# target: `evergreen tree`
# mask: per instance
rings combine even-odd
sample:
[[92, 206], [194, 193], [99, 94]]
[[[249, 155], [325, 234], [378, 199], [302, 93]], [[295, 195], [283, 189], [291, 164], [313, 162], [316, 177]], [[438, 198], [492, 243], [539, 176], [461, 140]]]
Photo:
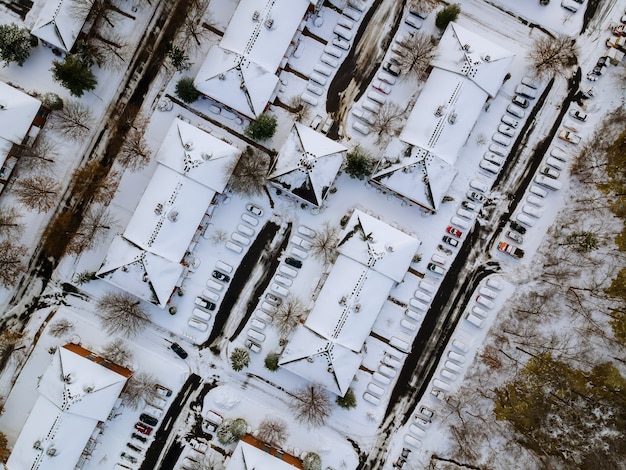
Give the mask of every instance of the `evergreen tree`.
[[353, 390], [349, 388], [346, 393], [343, 397], [339, 396], [336, 399], [336, 404], [342, 408], [346, 409], [350, 409], [356, 407], [357, 402], [356, 401], [356, 397]]
[[374, 161], [359, 145], [346, 155], [345, 171], [351, 178], [358, 179], [363, 179], [369, 176], [373, 170], [374, 166]]
[[30, 41], [30, 31], [26, 28], [21, 28], [17, 25], [13, 23], [11, 25], [0, 25], [0, 60], [4, 62], [6, 66], [15, 61], [21, 67], [25, 61], [29, 57], [31, 48]]
[[175, 45], [170, 47], [168, 51], [168, 56], [172, 64], [177, 71], [181, 72], [189, 69], [191, 65], [189, 57], [182, 48]]
[[193, 103], [200, 97], [200, 93], [195, 86], [192, 78], [186, 77], [182, 77], [177, 83], [175, 89], [175, 93], [180, 99], [186, 103]]
[[254, 121], [252, 121], [244, 131], [245, 135], [255, 140], [260, 141], [268, 140], [274, 136], [277, 126], [277, 121], [276, 117], [266, 114], [262, 114]]
[[53, 74], [53, 79], [69, 90], [73, 96], [81, 97], [85, 91], [90, 91], [96, 89], [97, 81], [90, 68], [85, 64], [75, 55], [67, 55], [63, 61], [53, 61], [53, 68], [51, 69]]
[[242, 348], [235, 348], [231, 354], [230, 358], [231, 362], [231, 366], [233, 370], [237, 371], [241, 371], [245, 367], [249, 366], [250, 358], [249, 353], [246, 349]]
[[456, 20], [460, 13], [461, 9], [460, 4], [452, 4], [445, 7], [437, 13], [435, 23], [438, 28], [443, 30], [447, 27], [449, 23]]

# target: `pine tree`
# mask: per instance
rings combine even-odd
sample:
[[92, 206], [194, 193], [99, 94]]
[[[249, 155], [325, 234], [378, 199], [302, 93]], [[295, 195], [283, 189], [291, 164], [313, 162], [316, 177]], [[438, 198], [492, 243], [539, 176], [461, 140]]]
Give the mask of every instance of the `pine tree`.
[[5, 67], [12, 62], [16, 62], [21, 67], [25, 61], [29, 57], [31, 48], [30, 41], [30, 31], [26, 28], [20, 28], [18, 25], [14, 24], [0, 26], [0, 60], [5, 62]]
[[246, 349], [242, 348], [235, 348], [231, 354], [230, 361], [231, 359], [231, 366], [233, 370], [237, 371], [241, 371], [245, 367], [249, 366], [250, 358], [249, 353]]
[[186, 103], [193, 103], [200, 97], [200, 93], [195, 86], [192, 78], [186, 77], [182, 77], [177, 83], [175, 87], [175, 92], [176, 96]]
[[95, 89], [97, 84], [97, 80], [88, 66], [80, 60], [80, 58], [74, 55], [67, 55], [63, 61], [53, 61], [53, 67], [51, 70], [53, 74], [53, 79], [64, 87], [68, 89], [73, 96], [81, 97], [85, 91], [90, 91]]

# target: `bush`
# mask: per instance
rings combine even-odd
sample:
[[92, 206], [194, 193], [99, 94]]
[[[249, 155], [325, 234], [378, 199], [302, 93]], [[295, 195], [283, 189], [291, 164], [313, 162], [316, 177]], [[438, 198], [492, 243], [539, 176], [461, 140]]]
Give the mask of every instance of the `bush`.
[[356, 146], [352, 151], [347, 154], [346, 158], [345, 171], [351, 178], [358, 179], [364, 179], [370, 175], [374, 168], [374, 162], [370, 155], [363, 150], [360, 146]]
[[273, 137], [276, 131], [277, 123], [276, 117], [265, 114], [261, 114], [256, 120], [251, 122], [244, 131], [245, 135], [255, 140], [260, 141], [267, 140]]
[[355, 408], [357, 403], [356, 401], [356, 397], [352, 389], [350, 388], [343, 397], [338, 396], [336, 400], [337, 405], [344, 409], [348, 409]]
[[435, 23], [438, 28], [443, 30], [447, 27], [449, 23], [456, 20], [460, 13], [461, 9], [460, 4], [452, 4], [445, 7], [437, 13]]
[[269, 353], [266, 357], [264, 363], [266, 368], [271, 371], [273, 372], [278, 370], [279, 366], [278, 362], [279, 360], [279, 354], [274, 352], [273, 353]]
[[231, 354], [230, 358], [231, 362], [231, 366], [233, 370], [237, 371], [241, 371], [245, 367], [249, 366], [250, 358], [249, 353], [246, 349], [242, 348], [235, 348]]
[[247, 422], [242, 418], [238, 418], [234, 420], [227, 419], [222, 422], [216, 431], [217, 437], [219, 442], [225, 445], [239, 440], [247, 433]]
[[308, 452], [305, 456], [303, 460], [303, 470], [321, 470], [321, 458], [317, 453], [313, 452]]
[[0, 60], [7, 65], [15, 61], [21, 67], [29, 56], [31, 51], [30, 34], [29, 29], [20, 27], [14, 24], [0, 26]]
[[176, 96], [186, 103], [193, 103], [200, 97], [200, 93], [195, 86], [192, 78], [186, 77], [182, 77], [177, 83], [175, 88], [175, 92]]

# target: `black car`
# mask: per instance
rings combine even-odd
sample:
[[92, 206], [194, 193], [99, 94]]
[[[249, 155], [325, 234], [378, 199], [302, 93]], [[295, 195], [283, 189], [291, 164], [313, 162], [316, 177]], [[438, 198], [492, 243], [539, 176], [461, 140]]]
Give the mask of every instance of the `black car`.
[[142, 451], [142, 449], [138, 447], [133, 444], [130, 443], [126, 443], [127, 447], [134, 451], [138, 453], [141, 453]]
[[526, 233], [526, 228], [520, 224], [514, 221], [510, 221], [510, 225], [511, 229], [512, 229], [523, 235]]
[[156, 418], [145, 413], [142, 413], [139, 418], [140, 420], [141, 421], [151, 426], [156, 426], [158, 422], [157, 418]]
[[137, 458], [131, 455], [124, 452], [123, 451], [120, 455], [120, 457], [132, 463], [136, 463], [137, 462]]
[[173, 351], [180, 357], [185, 360], [188, 356], [188, 353], [177, 343], [173, 342], [170, 346]]
[[144, 443], [147, 442], [147, 438], [137, 433], [132, 433], [131, 438], [132, 436], [132, 438]]
[[442, 239], [444, 242], [452, 246], [457, 247], [459, 243], [459, 241], [458, 240], [448, 236], [443, 236]]
[[288, 257], [285, 259], [285, 263], [298, 269], [302, 267], [302, 261], [296, 259], [292, 257]]
[[218, 280], [226, 283], [230, 281], [230, 277], [226, 274], [222, 272], [217, 270], [213, 270], [212, 275], [214, 278]]

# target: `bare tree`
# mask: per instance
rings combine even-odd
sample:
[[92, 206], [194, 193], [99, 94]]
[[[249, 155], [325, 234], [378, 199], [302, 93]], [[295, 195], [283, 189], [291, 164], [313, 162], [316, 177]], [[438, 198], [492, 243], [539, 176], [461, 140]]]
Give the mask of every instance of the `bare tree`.
[[409, 7], [412, 11], [415, 10], [419, 10], [425, 12], [429, 12], [434, 10], [439, 4], [441, 0], [411, 0], [409, 3]]
[[274, 316], [273, 320], [273, 324], [277, 329], [279, 333], [282, 337], [287, 337], [293, 330], [304, 316], [305, 312], [304, 306], [302, 302], [299, 298], [290, 295], [282, 302]]
[[106, 344], [102, 350], [100, 355], [109, 361], [119, 365], [124, 366], [132, 360], [134, 355], [133, 351], [126, 341], [121, 338], [117, 338]]
[[294, 117], [295, 121], [300, 122], [307, 119], [310, 114], [311, 110], [310, 106], [304, 101], [300, 95], [294, 95], [289, 101], [287, 105], [289, 111]]
[[144, 129], [131, 129], [127, 135], [125, 140], [121, 147], [120, 151], [117, 158], [117, 162], [130, 171], [136, 171], [143, 168], [149, 163], [151, 151], [146, 142], [144, 136]]
[[257, 438], [262, 441], [270, 444], [275, 447], [282, 447], [286, 440], [287, 436], [287, 423], [281, 419], [272, 417], [266, 417], [259, 425]]
[[62, 318], [50, 324], [49, 331], [48, 329], [49, 334], [55, 337], [62, 337], [70, 333], [74, 330], [74, 324], [65, 318]]
[[291, 409], [295, 414], [295, 418], [300, 422], [313, 427], [318, 427], [323, 425], [330, 414], [332, 410], [332, 403], [327, 392], [319, 384], [309, 384], [299, 389], [294, 392], [294, 399], [290, 404]]
[[86, 106], [79, 102], [74, 100], [66, 100], [63, 109], [53, 112], [50, 119], [50, 128], [71, 140], [79, 141], [85, 138], [90, 131], [93, 124], [94, 118], [91, 112]]
[[222, 229], [216, 229], [211, 233], [210, 237], [211, 241], [215, 244], [217, 244], [222, 243], [226, 241], [228, 237], [228, 232]]
[[157, 379], [154, 375], [144, 372], [137, 372], [129, 378], [120, 396], [125, 404], [131, 408], [138, 409], [141, 405], [154, 400], [158, 397], [158, 392], [156, 387], [157, 383]]
[[404, 112], [394, 102], [386, 101], [381, 107], [379, 111], [373, 115], [373, 123], [371, 127], [374, 132], [378, 134], [376, 143], [380, 143], [384, 135], [393, 136], [397, 134], [401, 127]]
[[398, 45], [404, 48], [403, 54], [397, 56], [400, 68], [407, 74], [412, 74], [418, 78], [421, 78], [432, 60], [436, 55], [436, 43], [433, 38], [422, 34], [415, 34], [412, 36], [407, 35], [398, 41]]
[[87, 50], [91, 57], [100, 68], [115, 70], [125, 67], [128, 51], [128, 45], [122, 36], [116, 33], [108, 32], [105, 37], [103, 33], [96, 31], [88, 40], [86, 44]]
[[328, 266], [334, 262], [337, 256], [337, 246], [339, 229], [327, 222], [326, 222], [322, 228], [317, 231], [311, 242], [311, 248], [310, 248], [312, 255], [322, 261], [325, 266]]
[[9, 206], [10, 207], [5, 207], [0, 210], [0, 235], [10, 239], [18, 238], [23, 233], [24, 227], [20, 222], [22, 216], [15, 207]]
[[249, 145], [238, 160], [231, 160], [225, 167], [226, 174], [230, 176], [229, 185], [231, 190], [236, 193], [247, 196], [254, 196], [261, 195], [265, 191], [269, 167], [269, 157]]
[[102, 27], [105, 23], [114, 28], [114, 22], [115, 18], [113, 14], [115, 7], [111, 0], [81, 0], [79, 1], [70, 2], [70, 15], [77, 19], [88, 18], [92, 24], [92, 30], [97, 30]]
[[0, 241], [0, 284], [6, 287], [10, 287], [16, 283], [20, 275], [26, 271], [25, 258], [27, 254], [27, 248], [22, 245], [13, 245], [9, 240]]
[[58, 148], [56, 144], [44, 134], [40, 134], [35, 142], [33, 146], [23, 145], [18, 146], [19, 155], [18, 164], [18, 169], [28, 171], [39, 170], [51, 167], [55, 162], [58, 155]]
[[107, 233], [116, 222], [115, 218], [111, 215], [109, 209], [103, 205], [96, 205], [89, 208], [84, 217], [78, 230], [74, 235], [68, 245], [67, 250], [68, 254], [79, 254], [96, 246], [104, 239]]
[[560, 34], [554, 37], [549, 36], [545, 36], [535, 40], [531, 48], [527, 54], [527, 58], [536, 76], [540, 78], [557, 75], [565, 75], [577, 62], [577, 58], [578, 50], [574, 39], [568, 36]]
[[73, 177], [74, 188], [77, 193], [83, 193], [87, 197], [92, 197], [92, 201], [97, 203], [108, 204], [115, 194], [121, 176], [118, 171], [107, 166], [96, 160], [92, 160], [75, 170]]
[[213, 23], [212, 15], [207, 9], [209, 5], [209, 0], [191, 0], [191, 4], [177, 38], [176, 43], [179, 47], [183, 48], [187, 47], [194, 51], [196, 47], [201, 46], [203, 40], [209, 38], [211, 33], [204, 25], [205, 22], [209, 24]]
[[145, 328], [150, 321], [149, 317], [145, 310], [141, 307], [140, 301], [130, 294], [126, 293], [120, 293], [110, 292], [102, 296], [102, 297], [97, 303], [101, 322], [105, 330], [110, 334], [121, 334], [128, 337], [133, 337], [140, 331]]
[[59, 195], [61, 189], [56, 180], [51, 177], [44, 175], [37, 175], [18, 180], [15, 185], [14, 191], [18, 200], [28, 208], [40, 212], [47, 212], [53, 207]]

